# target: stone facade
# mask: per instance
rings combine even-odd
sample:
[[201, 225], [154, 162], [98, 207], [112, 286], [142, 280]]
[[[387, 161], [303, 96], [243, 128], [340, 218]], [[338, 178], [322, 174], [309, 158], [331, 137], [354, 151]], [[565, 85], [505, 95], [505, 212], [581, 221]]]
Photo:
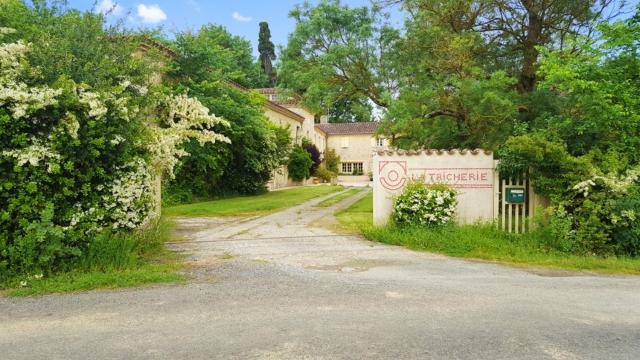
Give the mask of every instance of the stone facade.
[[[301, 99], [294, 97], [284, 98], [278, 94], [276, 89], [270, 88], [253, 89], [265, 96], [267, 103], [265, 114], [273, 123], [281, 126], [290, 125], [292, 140], [299, 145], [304, 137], [309, 139], [318, 149], [323, 156], [328, 148], [334, 149], [341, 159], [339, 167], [340, 173], [337, 180], [341, 183], [368, 183], [372, 175], [372, 154], [376, 151], [388, 149], [388, 140], [377, 138], [375, 134], [378, 123], [374, 122], [342, 123], [328, 123], [324, 121], [316, 124], [316, 115], [299, 103]], [[295, 185], [289, 180], [285, 169], [279, 169], [270, 184], [271, 189]]]
[[386, 150], [389, 145], [386, 139], [378, 138], [375, 133], [378, 123], [371, 122], [367, 123], [318, 124], [317, 123], [315, 128], [325, 133], [327, 147], [335, 150], [340, 159], [338, 182], [343, 183], [361, 183], [370, 181], [372, 174], [372, 155], [375, 151]]

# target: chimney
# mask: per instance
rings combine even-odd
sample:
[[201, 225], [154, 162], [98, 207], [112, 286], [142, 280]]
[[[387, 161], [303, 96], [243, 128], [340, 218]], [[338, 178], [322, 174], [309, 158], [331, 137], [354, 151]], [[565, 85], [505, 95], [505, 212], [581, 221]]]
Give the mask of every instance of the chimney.
[[329, 115], [323, 115], [321, 116], [320, 117], [320, 124], [327, 124], [329, 119], [328, 116]]

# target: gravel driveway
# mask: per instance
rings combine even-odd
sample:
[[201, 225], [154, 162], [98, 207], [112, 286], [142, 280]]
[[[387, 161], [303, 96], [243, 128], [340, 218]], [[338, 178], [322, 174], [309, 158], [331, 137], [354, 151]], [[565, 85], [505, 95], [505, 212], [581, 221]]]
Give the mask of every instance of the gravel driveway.
[[334, 210], [358, 199], [364, 192], [329, 208], [314, 207], [322, 198], [264, 217], [247, 219], [235, 218], [180, 219], [180, 231], [192, 241], [171, 246], [176, 250], [189, 252], [193, 279], [189, 284], [16, 299], [0, 298], [0, 359], [363, 359], [367, 358], [412, 359], [640, 359], [640, 277], [604, 276], [542, 270], [525, 270], [478, 262], [465, 261], [373, 243], [331, 230]]

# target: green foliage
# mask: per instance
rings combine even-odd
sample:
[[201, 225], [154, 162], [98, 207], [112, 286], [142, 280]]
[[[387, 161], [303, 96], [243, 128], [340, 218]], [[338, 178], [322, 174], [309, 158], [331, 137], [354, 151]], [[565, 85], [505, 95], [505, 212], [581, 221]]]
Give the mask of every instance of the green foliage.
[[335, 214], [342, 226], [351, 231], [361, 232], [367, 239], [388, 244], [404, 246], [416, 250], [434, 252], [456, 257], [479, 259], [495, 262], [524, 266], [617, 273], [640, 274], [640, 260], [626, 257], [601, 257], [572, 255], [570, 249], [563, 249], [550, 234], [548, 226], [532, 232], [518, 235], [506, 233], [496, 228], [493, 224], [473, 225], [451, 225], [435, 227], [413, 226], [400, 227], [393, 224], [382, 227], [373, 227], [372, 222], [372, 192], [349, 207]]
[[600, 25], [601, 37], [597, 42], [581, 39], [573, 43], [581, 52], [543, 50], [538, 74], [544, 76], [539, 83], [539, 90], [531, 95], [532, 105], [537, 107], [525, 132], [529, 134], [510, 137], [498, 153], [501, 159], [500, 169], [503, 174], [517, 174], [529, 169], [534, 190], [550, 199], [555, 206], [551, 224], [557, 242], [577, 253], [605, 255], [618, 254], [637, 256], [637, 240], [638, 224], [629, 217], [637, 206], [627, 194], [629, 183], [633, 183], [640, 156], [637, 150], [640, 146], [640, 111], [638, 74], [640, 69], [637, 57], [639, 26], [629, 21]]
[[315, 175], [318, 167], [321, 163], [321, 156], [320, 152], [316, 146], [307, 138], [302, 138], [302, 148], [308, 152], [313, 162], [310, 170], [312, 175]]
[[328, 147], [325, 151], [323, 162], [327, 170], [336, 174], [340, 173], [339, 172], [340, 157], [336, 153], [335, 149], [329, 148]]
[[[62, 3], [37, 1], [31, 6], [10, 0], [0, 2], [0, 18], [3, 25], [15, 26], [14, 30], [2, 28], [0, 36], [17, 41], [10, 43], [0, 40], [0, 92], [3, 96], [0, 105], [0, 276], [13, 278], [27, 274], [40, 273], [48, 276], [58, 272], [84, 268], [86, 262], [104, 261], [110, 264], [133, 264], [127, 258], [138, 252], [130, 238], [135, 230], [148, 226], [154, 215], [153, 179], [175, 161], [175, 145], [192, 135], [204, 143], [214, 139], [225, 140], [207, 127], [224, 126], [224, 122], [208, 115], [208, 110], [192, 99], [168, 95], [171, 91], [157, 86], [158, 61], [137, 52], [140, 40], [114, 28], [107, 28], [101, 15], [70, 10]], [[181, 113], [169, 119], [168, 113]], [[114, 256], [107, 255], [118, 250]]]
[[364, 99], [370, 99], [378, 105], [386, 106], [390, 93], [384, 85], [388, 67], [380, 53], [384, 53], [397, 36], [397, 32], [389, 27], [376, 25], [376, 20], [380, 15], [377, 11], [362, 7], [351, 8], [340, 4], [338, 0], [323, 0], [314, 6], [307, 3], [296, 6], [289, 14], [296, 22], [296, 28], [289, 38], [287, 46], [282, 52], [279, 67], [279, 85], [304, 95], [304, 102], [312, 111], [333, 113], [367, 122], [370, 117], [370, 108]]
[[442, 225], [450, 223], [455, 220], [455, 214], [457, 203], [457, 192], [445, 184], [439, 184], [427, 185], [420, 181], [414, 181], [406, 185], [401, 194], [394, 198], [392, 218], [395, 223], [400, 226], [415, 225]]
[[405, 148], [480, 148], [493, 149], [511, 133], [516, 122], [518, 95], [514, 92], [515, 79], [503, 70], [486, 70], [486, 46], [480, 33], [455, 28], [458, 23], [447, 17], [440, 16], [440, 12], [448, 13], [448, 9], [461, 5], [459, 11], [465, 12], [465, 5], [452, 2], [443, 2], [438, 5], [424, 5], [428, 9], [434, 7], [433, 11], [419, 11], [406, 23], [406, 35], [396, 42], [396, 50], [391, 57], [399, 85], [399, 96], [390, 105], [380, 130], [394, 140], [393, 145]]
[[311, 168], [313, 164], [313, 161], [310, 154], [300, 146], [296, 145], [291, 151], [289, 158], [288, 165], [287, 163], [288, 174], [291, 179], [295, 181], [303, 181], [311, 176]]
[[258, 47], [260, 63], [262, 70], [269, 80], [269, 86], [274, 86], [276, 79], [276, 71], [272, 63], [276, 58], [275, 47], [271, 39], [271, 35], [268, 23], [266, 22], [260, 22], [259, 25], [260, 29], [259, 34], [259, 40]]
[[6, 38], [9, 42], [19, 39], [32, 44], [32, 50], [28, 56], [29, 63], [37, 68], [38, 78], [45, 83], [52, 83], [62, 76], [79, 83], [84, 83], [96, 88], [116, 86], [125, 78], [137, 84], [148, 83], [153, 74], [162, 68], [162, 64], [152, 60], [154, 57], [130, 56], [138, 50], [141, 37], [117, 25], [108, 27], [103, 16], [92, 12], [82, 12], [70, 8], [62, 1], [33, 1], [33, 6], [27, 6], [25, 1], [15, 0], [2, 0], [0, 4], [0, 26], [14, 28], [17, 32]]
[[225, 27], [217, 25], [205, 25], [196, 32], [182, 32], [177, 34], [175, 44], [178, 55], [175, 72], [178, 77], [189, 77], [196, 83], [206, 80], [211, 82], [223, 79], [233, 81], [250, 88], [259, 87], [265, 84], [266, 79], [260, 68], [254, 61], [250, 42], [242, 37], [232, 35]]
[[325, 164], [320, 164], [317, 169], [315, 173], [315, 175], [325, 183], [330, 182], [337, 176], [337, 173], [332, 171], [328, 170]]
[[612, 238], [616, 248], [616, 254], [627, 255], [634, 257], [640, 256], [640, 185], [637, 185], [630, 190], [628, 195], [618, 200], [614, 206], [614, 214], [619, 214], [619, 218], [616, 221], [616, 227], [612, 235]]
[[151, 211], [150, 173], [145, 161], [148, 155], [145, 143], [144, 119], [133, 112], [127, 114], [126, 109], [144, 104], [144, 99], [122, 88], [115, 88], [110, 91], [90, 92], [70, 80], [62, 78], [53, 85], [59, 92], [56, 105], [45, 107], [20, 118], [8, 103], [0, 107], [0, 148], [4, 149], [0, 162], [0, 267], [11, 272], [50, 271], [61, 269], [72, 259], [79, 256], [85, 251], [93, 236], [104, 228], [134, 228], [145, 222]]
[[64, 245], [64, 239], [65, 235], [62, 227], [53, 223], [53, 206], [49, 205], [41, 212], [41, 218], [27, 224], [24, 230], [24, 236], [17, 238], [8, 244], [4, 244], [0, 249], [4, 254], [3, 259], [0, 263], [0, 269], [4, 272], [9, 272], [17, 274], [32, 272], [38, 272], [42, 274], [43, 270], [50, 269], [60, 263], [60, 259], [66, 257], [78, 256], [80, 252], [78, 248], [70, 247]]
[[184, 33], [178, 35], [176, 45], [179, 56], [176, 61], [173, 80], [180, 83], [179, 87], [188, 87], [191, 94], [197, 98], [215, 114], [230, 122], [230, 127], [218, 131], [231, 139], [231, 144], [221, 144], [201, 145], [194, 141], [184, 147], [190, 156], [183, 158], [177, 169], [176, 178], [170, 182], [164, 192], [173, 198], [166, 203], [181, 202], [195, 198], [209, 198], [226, 194], [254, 194], [263, 192], [275, 169], [284, 164], [291, 145], [288, 130], [272, 125], [263, 114], [264, 97], [256, 93], [244, 91], [224, 81], [232, 80], [248, 86], [256, 85], [255, 75], [252, 63], [251, 49], [247, 41], [229, 34], [222, 26], [206, 26], [196, 34]]
[[570, 192], [572, 187], [579, 182], [591, 176], [594, 170], [588, 158], [571, 156], [568, 152], [566, 145], [544, 139], [541, 135], [523, 135], [509, 138], [498, 154], [500, 158], [499, 171], [506, 176], [518, 175], [530, 170], [530, 175], [534, 189], [539, 194], [549, 198], [555, 202], [565, 198]]

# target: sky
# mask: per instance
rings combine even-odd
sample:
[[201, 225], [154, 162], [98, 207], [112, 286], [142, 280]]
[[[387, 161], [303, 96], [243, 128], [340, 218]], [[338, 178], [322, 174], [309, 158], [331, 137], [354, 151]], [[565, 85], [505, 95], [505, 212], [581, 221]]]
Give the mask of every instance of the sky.
[[[232, 34], [241, 36], [251, 41], [256, 55], [259, 27], [259, 22], [267, 21], [271, 30], [272, 40], [276, 45], [286, 45], [288, 34], [294, 30], [295, 22], [287, 16], [289, 11], [305, 0], [150, 0], [68, 0], [71, 7], [86, 11], [105, 11], [112, 9], [107, 16], [109, 21], [113, 22], [119, 19], [124, 19], [125, 25], [132, 28], [161, 26], [167, 35], [180, 31], [199, 29], [204, 24], [213, 23], [225, 26]], [[370, 0], [342, 0], [342, 3], [351, 6], [361, 6], [370, 5]], [[395, 23], [402, 23], [402, 17], [398, 11], [394, 11], [391, 21]], [[317, 3], [317, 0], [311, 0], [310, 3]]]

